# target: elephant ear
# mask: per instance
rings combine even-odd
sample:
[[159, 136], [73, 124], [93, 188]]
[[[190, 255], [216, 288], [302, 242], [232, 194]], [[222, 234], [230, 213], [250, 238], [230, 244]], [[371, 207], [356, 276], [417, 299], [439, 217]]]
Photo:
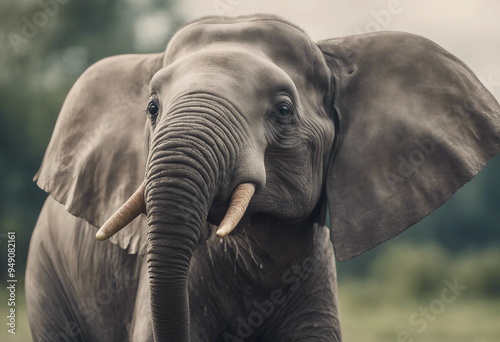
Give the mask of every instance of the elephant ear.
[[[98, 228], [130, 197], [143, 181], [147, 155], [147, 117], [145, 113], [149, 92], [149, 83], [151, 78], [161, 67], [163, 53], [151, 55], [126, 55], [107, 58], [90, 67], [76, 82], [69, 93], [62, 107], [50, 142], [39, 170], [34, 179], [38, 186], [64, 205], [67, 211], [76, 216], [84, 219]], [[140, 233], [146, 225], [145, 217], [142, 215], [126, 228], [112, 237], [111, 241], [132, 253], [137, 253], [142, 244], [143, 234]]]
[[500, 108], [496, 101], [464, 63], [431, 41], [415, 35], [392, 32], [382, 32], [321, 41], [318, 45], [334, 77], [335, 87], [334, 105], [339, 122], [336, 153], [328, 169], [326, 191], [330, 210], [331, 234], [337, 258], [342, 261], [358, 255], [395, 236], [416, 223], [443, 204], [462, 186], [481, 170], [490, 158], [500, 152]]

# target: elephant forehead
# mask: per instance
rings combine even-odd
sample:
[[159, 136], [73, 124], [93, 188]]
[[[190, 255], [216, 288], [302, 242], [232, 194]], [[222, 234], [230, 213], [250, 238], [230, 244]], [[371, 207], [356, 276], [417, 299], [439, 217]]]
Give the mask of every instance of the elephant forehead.
[[194, 22], [181, 29], [172, 39], [167, 48], [164, 60], [164, 67], [187, 55], [207, 48], [212, 45], [223, 43], [250, 49], [256, 54], [264, 56], [285, 71], [299, 88], [319, 87], [323, 89], [327, 83], [328, 68], [324, 64], [322, 54], [318, 48], [302, 30], [284, 21], [272, 16], [257, 16], [230, 18], [221, 17], [204, 19]]
[[[241, 89], [248, 91], [252, 89], [266, 93], [266, 89], [283, 88], [294, 94], [293, 83], [288, 74], [261, 55], [247, 49], [237, 49], [231, 44], [221, 43], [214, 44], [207, 48], [185, 55], [161, 70], [152, 78], [151, 85], [152, 91], [160, 89], [166, 85], [178, 89], [184, 83], [191, 88], [199, 86], [214, 90], [218, 89], [217, 84], [223, 85], [222, 89]], [[247, 75], [243, 79], [241, 75]]]

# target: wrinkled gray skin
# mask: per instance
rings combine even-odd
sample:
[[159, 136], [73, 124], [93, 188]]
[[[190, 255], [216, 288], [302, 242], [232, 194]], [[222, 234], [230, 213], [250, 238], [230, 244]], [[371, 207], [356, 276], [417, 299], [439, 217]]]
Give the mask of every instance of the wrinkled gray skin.
[[[30, 323], [35, 340], [140, 341], [340, 341], [333, 244], [338, 260], [347, 260], [402, 232], [437, 208], [484, 166], [489, 158], [499, 152], [499, 105], [461, 61], [426, 39], [409, 34], [384, 32], [313, 42], [300, 28], [267, 14], [236, 18], [210, 17], [193, 22], [177, 32], [164, 53], [110, 57], [89, 68], [74, 85], [63, 106], [55, 131], [36, 179], [39, 186], [49, 194], [32, 237], [26, 279], [26, 289]], [[109, 241], [99, 242], [93, 237], [97, 228], [120, 207], [144, 180], [147, 211]], [[257, 187], [244, 218], [230, 236], [218, 239], [211, 224], [220, 224], [235, 186], [249, 181]], [[332, 230], [323, 227], [327, 205], [330, 209]]]

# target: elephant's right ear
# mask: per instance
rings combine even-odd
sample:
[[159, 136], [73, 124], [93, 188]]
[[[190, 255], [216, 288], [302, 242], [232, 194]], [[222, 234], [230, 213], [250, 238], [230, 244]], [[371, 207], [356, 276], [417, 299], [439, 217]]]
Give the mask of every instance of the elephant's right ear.
[[[67, 211], [76, 216], [84, 219], [98, 228], [130, 197], [143, 181], [147, 155], [147, 117], [145, 113], [149, 92], [149, 83], [153, 75], [161, 68], [163, 53], [150, 55], [126, 55], [107, 58], [90, 67], [77, 81], [69, 93], [62, 107], [50, 142], [39, 170], [34, 179], [38, 186], [64, 205]], [[137, 231], [146, 224], [142, 215], [127, 228], [112, 237], [111, 241], [132, 253], [136, 253], [141, 245], [141, 234]]]
[[354, 257], [395, 236], [422, 219], [445, 202], [463, 185], [479, 172], [490, 158], [500, 152], [500, 105], [464, 63], [431, 41], [415, 35], [393, 32], [379, 32], [322, 41], [318, 43], [336, 83], [334, 106], [339, 117], [337, 151], [328, 171], [326, 190], [330, 210], [331, 234], [337, 258], [343, 261]]

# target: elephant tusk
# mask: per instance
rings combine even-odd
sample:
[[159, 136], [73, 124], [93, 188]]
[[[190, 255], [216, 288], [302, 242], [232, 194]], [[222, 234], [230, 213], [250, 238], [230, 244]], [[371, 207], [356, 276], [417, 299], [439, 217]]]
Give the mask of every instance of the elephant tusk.
[[127, 225], [139, 215], [146, 212], [144, 196], [145, 187], [145, 183], [142, 183], [134, 193], [101, 227], [96, 234], [96, 239], [102, 241], [107, 239], [116, 233]]
[[217, 236], [221, 238], [231, 233], [239, 222], [243, 216], [253, 195], [255, 191], [255, 186], [251, 183], [242, 183], [236, 187], [232, 195], [229, 207], [216, 233]]

